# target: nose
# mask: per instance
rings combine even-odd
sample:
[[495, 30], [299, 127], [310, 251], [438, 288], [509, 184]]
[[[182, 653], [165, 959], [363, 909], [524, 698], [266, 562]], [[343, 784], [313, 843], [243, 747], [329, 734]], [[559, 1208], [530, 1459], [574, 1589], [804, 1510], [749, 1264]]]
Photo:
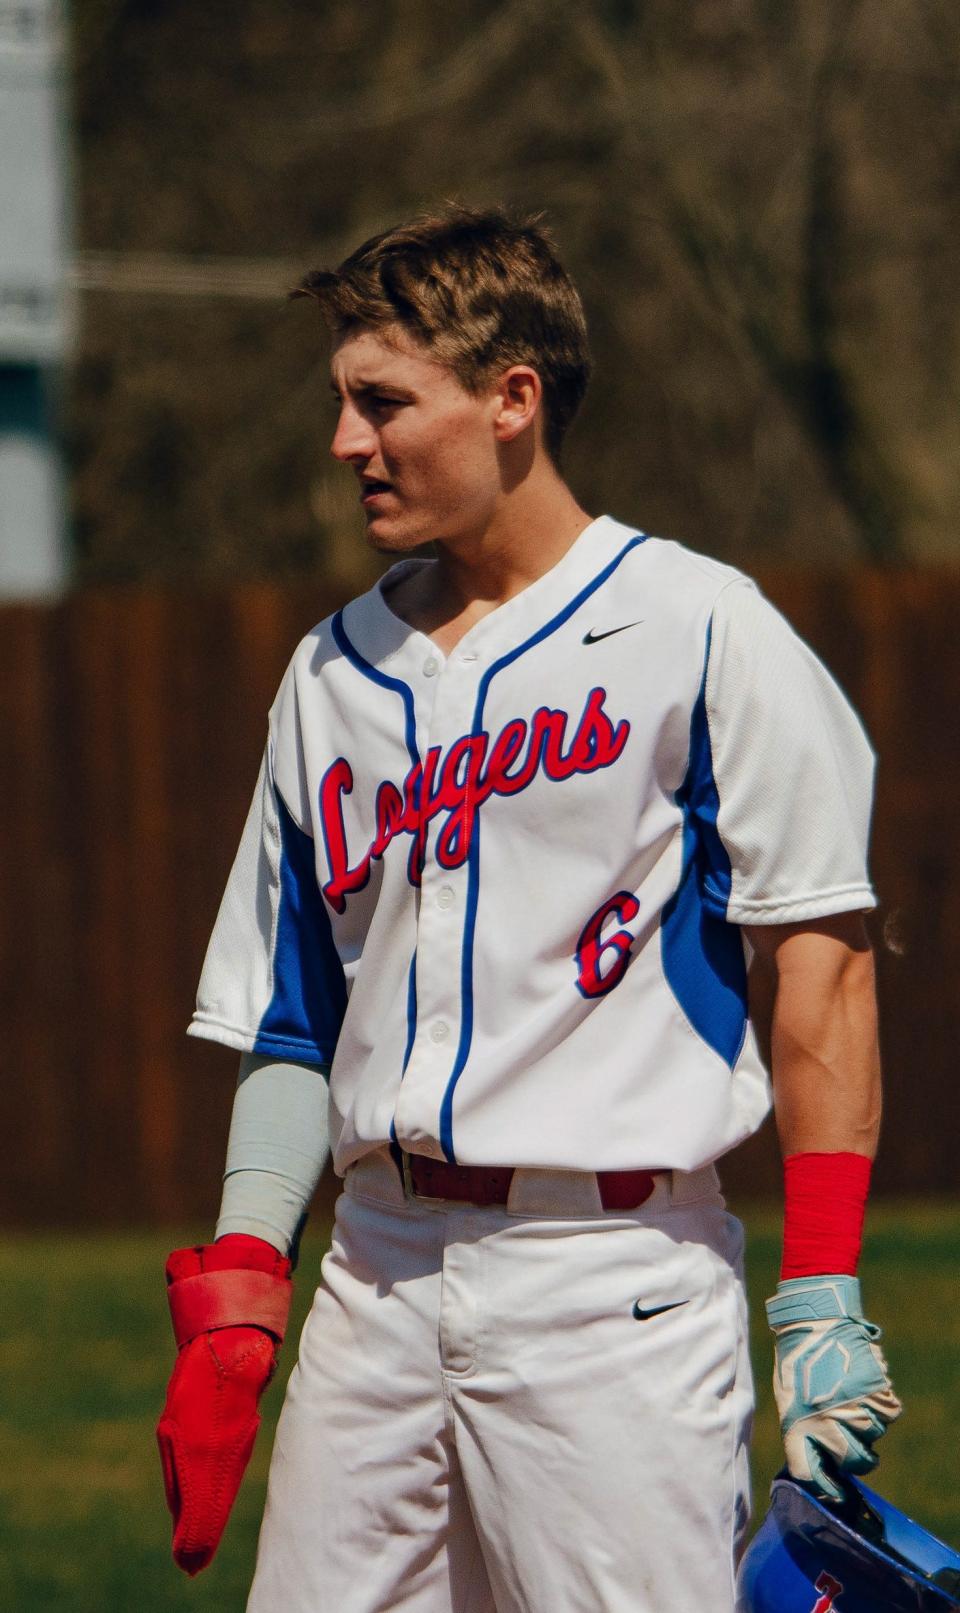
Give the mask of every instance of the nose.
[[367, 461], [372, 455], [375, 447], [372, 428], [363, 416], [347, 399], [341, 406], [337, 425], [330, 446], [331, 454], [340, 462], [347, 463], [357, 460]]

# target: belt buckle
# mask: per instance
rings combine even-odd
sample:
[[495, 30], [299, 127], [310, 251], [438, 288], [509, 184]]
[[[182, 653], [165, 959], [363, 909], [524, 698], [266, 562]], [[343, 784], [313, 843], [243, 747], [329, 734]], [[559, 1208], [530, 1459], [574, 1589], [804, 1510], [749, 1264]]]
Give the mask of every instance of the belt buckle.
[[401, 1150], [401, 1171], [405, 1198], [421, 1203], [440, 1203], [447, 1202], [442, 1196], [419, 1191], [414, 1181], [412, 1168], [411, 1157], [405, 1150]]

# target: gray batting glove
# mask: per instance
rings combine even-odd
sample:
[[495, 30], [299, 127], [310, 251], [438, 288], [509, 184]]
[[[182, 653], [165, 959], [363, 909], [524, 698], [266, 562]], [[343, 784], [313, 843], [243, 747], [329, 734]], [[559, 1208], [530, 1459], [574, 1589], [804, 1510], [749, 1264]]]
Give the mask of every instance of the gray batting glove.
[[903, 1409], [890, 1383], [887, 1365], [879, 1345], [881, 1330], [863, 1317], [858, 1279], [847, 1275], [826, 1275], [780, 1281], [776, 1295], [766, 1302], [767, 1317], [775, 1338], [774, 1388], [788, 1468], [793, 1478], [811, 1483], [824, 1499], [843, 1500], [842, 1493], [823, 1465], [826, 1454], [841, 1472], [864, 1474], [876, 1466], [878, 1458], [871, 1447]]

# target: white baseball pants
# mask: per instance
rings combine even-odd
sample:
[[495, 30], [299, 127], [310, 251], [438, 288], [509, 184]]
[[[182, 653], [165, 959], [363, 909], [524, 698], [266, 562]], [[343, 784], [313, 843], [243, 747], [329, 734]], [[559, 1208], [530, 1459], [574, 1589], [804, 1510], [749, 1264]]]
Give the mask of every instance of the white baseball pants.
[[747, 1446], [752, 1409], [739, 1223], [724, 1211], [713, 1171], [664, 1174], [649, 1202], [636, 1212], [602, 1212], [593, 1173], [517, 1171], [506, 1210], [405, 1199], [395, 1165], [384, 1151], [353, 1167], [338, 1205], [336, 1227], [279, 1422], [249, 1613], [706, 1613], [733, 1613], [735, 1564], [748, 1514]]

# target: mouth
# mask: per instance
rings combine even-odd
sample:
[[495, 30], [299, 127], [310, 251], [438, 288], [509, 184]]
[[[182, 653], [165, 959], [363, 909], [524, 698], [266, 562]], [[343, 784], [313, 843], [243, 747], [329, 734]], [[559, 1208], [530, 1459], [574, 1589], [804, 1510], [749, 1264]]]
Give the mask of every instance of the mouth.
[[392, 484], [384, 480], [374, 478], [362, 477], [360, 481], [360, 501], [362, 506], [368, 507], [385, 495], [393, 491]]

